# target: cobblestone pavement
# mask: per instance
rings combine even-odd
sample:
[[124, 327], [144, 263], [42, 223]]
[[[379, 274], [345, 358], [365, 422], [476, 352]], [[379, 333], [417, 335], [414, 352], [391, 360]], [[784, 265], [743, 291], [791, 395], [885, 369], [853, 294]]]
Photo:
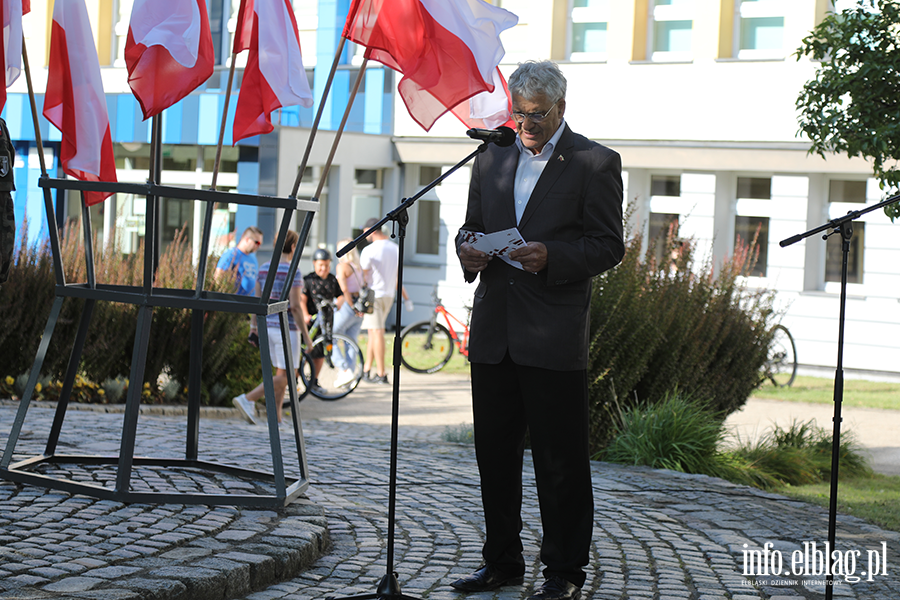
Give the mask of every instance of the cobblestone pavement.
[[[248, 600], [338, 598], [372, 593], [385, 574], [390, 426], [313, 420], [303, 424], [312, 479], [307, 502], [281, 510], [169, 505], [125, 505], [0, 481], [0, 591], [0, 598], [63, 598], [193, 600], [233, 598]], [[824, 598], [824, 577], [748, 577], [743, 574], [747, 552], [766, 552], [767, 562], [791, 568], [793, 552], [816, 558], [827, 535], [827, 510], [707, 477], [597, 463], [593, 464], [596, 516], [591, 563], [583, 597], [596, 599], [682, 600]], [[429, 600], [462, 598], [447, 585], [454, 578], [478, 568], [483, 537], [477, 474], [472, 447], [440, 441], [444, 427], [401, 427], [394, 570], [404, 594]], [[839, 517], [838, 539], [846, 570], [862, 579], [851, 584], [838, 574], [834, 598], [900, 599], [900, 534], [883, 531], [854, 517]], [[234, 420], [202, 420], [200, 458], [268, 470], [266, 430]], [[59, 448], [115, 455], [122, 416], [70, 410]], [[530, 467], [526, 465], [523, 539], [530, 568], [524, 585], [471, 596], [480, 600], [519, 600], [530, 595], [533, 583], [541, 580], [537, 558], [540, 520]], [[183, 450], [184, 418], [168, 416], [140, 416], [137, 454], [178, 456]], [[194, 474], [163, 473], [139, 468], [136, 479], [153, 486], [180, 485], [187, 489], [241, 485]], [[32, 408], [18, 450], [24, 455], [41, 453], [52, 413], [49, 409]], [[0, 407], [0, 440], [5, 439], [14, 413], [12, 407]], [[107, 481], [112, 477], [109, 467], [72, 474]], [[888, 575], [866, 576], [861, 572], [886, 565]]]

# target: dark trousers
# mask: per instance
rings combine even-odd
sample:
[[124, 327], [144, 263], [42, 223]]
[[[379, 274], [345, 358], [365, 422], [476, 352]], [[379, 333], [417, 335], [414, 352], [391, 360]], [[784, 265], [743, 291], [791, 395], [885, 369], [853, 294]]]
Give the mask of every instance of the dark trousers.
[[486, 533], [483, 555], [486, 562], [510, 573], [523, 573], [525, 569], [520, 536], [521, 528], [522, 474], [525, 433], [529, 430], [543, 529], [541, 556], [545, 577], [557, 575], [581, 587], [585, 579], [584, 566], [588, 564], [593, 522], [593, 503], [588, 444], [587, 380], [585, 371], [556, 371], [516, 365], [507, 353], [505, 359], [497, 365], [475, 363], [471, 364], [476, 455], [480, 473]]

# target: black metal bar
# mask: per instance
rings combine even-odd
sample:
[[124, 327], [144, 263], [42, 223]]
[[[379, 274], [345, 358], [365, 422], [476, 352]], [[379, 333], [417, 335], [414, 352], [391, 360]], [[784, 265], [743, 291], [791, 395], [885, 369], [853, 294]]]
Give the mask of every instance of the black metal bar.
[[196, 309], [192, 311], [190, 345], [191, 343], [188, 389], [188, 405], [185, 459], [197, 459], [199, 450], [199, 429], [201, 394], [203, 339], [204, 311]]
[[25, 393], [21, 401], [7, 441], [6, 449], [0, 461], [0, 469], [4, 469], [9, 465], [23, 425], [28, 408], [33, 397], [33, 394], [53, 332], [59, 316], [63, 301], [63, 297], [57, 297], [52, 306], [47, 322], [26, 387]]
[[91, 289], [82, 284], [72, 284], [55, 288], [58, 296], [84, 298], [134, 304], [145, 304], [155, 307], [167, 307], [192, 310], [198, 309], [216, 312], [232, 312], [261, 315], [274, 314], [287, 308], [288, 301], [275, 301], [270, 304], [260, 304], [257, 297], [239, 297], [235, 295], [210, 292], [204, 292], [200, 298], [194, 298], [192, 290], [181, 290], [169, 288], [153, 288], [153, 295], [148, 297], [140, 287], [98, 285], [97, 289]]
[[[298, 464], [302, 478], [307, 479], [309, 474], [304, 442], [300, 417], [300, 400], [298, 396], [296, 374], [293, 368], [288, 368], [288, 390], [290, 401], [292, 422], [298, 458]], [[293, 349], [289, 342], [289, 327], [286, 313], [279, 313], [279, 319], [285, 352], [286, 365], [293, 365]], [[300, 353], [304, 352], [301, 347]]]
[[118, 468], [116, 482], [116, 491], [120, 493], [129, 492], [137, 425], [143, 388], [142, 384], [145, 369], [152, 313], [150, 306], [142, 305], [138, 311], [136, 333], [132, 356], [132, 362], [122, 435], [118, 460]]
[[298, 241], [289, 267], [285, 285], [281, 292], [280, 301], [287, 301], [291, 286], [297, 271], [302, 252], [305, 246], [311, 226], [313, 215], [316, 213], [307, 212], [298, 237]]
[[[226, 505], [277, 507], [287, 505], [308, 489], [309, 482], [304, 479], [296, 479], [287, 487], [283, 495], [220, 494], [148, 492], [128, 492], [122, 493], [106, 487], [90, 483], [67, 480], [22, 470], [23, 463], [17, 463], [14, 467], [2, 471], [5, 478], [12, 481], [45, 487], [75, 494], [83, 494], [102, 499], [121, 502]], [[182, 468], [194, 468], [220, 472], [250, 479], [257, 478], [272, 484], [271, 475], [263, 472], [232, 468], [228, 470], [217, 468], [222, 466], [214, 463], [198, 462], [191, 464], [180, 464], [178, 460], [169, 459], [164, 464], [157, 461], [148, 461], [135, 457], [135, 463], [144, 466], [156, 466]], [[32, 467], [40, 464], [69, 463], [102, 465], [107, 464], [115, 464], [114, 459], [98, 457], [72, 456], [58, 456], [59, 460], [46, 460], [46, 456], [33, 459], [26, 466]]]
[[297, 199], [292, 197], [286, 198], [264, 195], [244, 194], [213, 190], [186, 188], [162, 185], [154, 183], [102, 182], [89, 182], [71, 179], [56, 179], [47, 177], [39, 180], [39, 187], [46, 189], [97, 191], [132, 194], [143, 196], [154, 195], [163, 197], [211, 202], [227, 202], [262, 207], [290, 209], [300, 211], [317, 211], [316, 203], [310, 200]]
[[95, 267], [93, 241], [92, 226], [90, 212], [85, 200], [83, 191], [81, 194], [82, 218], [82, 227], [84, 239], [86, 271], [88, 285], [92, 288], [96, 287]]
[[95, 305], [96, 300], [88, 299], [84, 304], [79, 327], [68, 363], [67, 370], [56, 408], [54, 419], [48, 438], [44, 454], [51, 455], [55, 453], [61, 430], [80, 363], [84, 345]]
[[286, 484], [277, 418], [278, 413], [281, 409], [282, 398], [275, 398], [271, 356], [269, 349], [267, 326], [263, 322], [258, 331], [266, 406], [267, 422], [269, 434], [274, 476], [277, 496], [284, 496], [286, 492]]
[[60, 241], [51, 191], [45, 188], [44, 193], [44, 205], [48, 228], [48, 234], [53, 260], [55, 277], [57, 285], [65, 285], [66, 281], [61, 255]]
[[212, 222], [214, 214], [214, 202], [206, 202], [206, 206], [201, 243], [200, 253], [198, 259], [197, 279], [196, 286], [195, 297], [199, 298], [204, 290], [206, 279], [209, 256], [209, 250], [212, 227]]

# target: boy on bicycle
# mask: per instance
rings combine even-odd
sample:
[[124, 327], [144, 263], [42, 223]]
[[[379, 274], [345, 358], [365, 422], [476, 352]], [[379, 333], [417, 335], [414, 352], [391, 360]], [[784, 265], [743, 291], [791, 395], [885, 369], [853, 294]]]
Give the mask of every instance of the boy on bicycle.
[[[313, 318], [318, 312], [318, 303], [325, 301], [335, 301], [335, 308], [339, 309], [344, 301], [343, 293], [335, 275], [331, 273], [331, 256], [327, 249], [319, 248], [313, 254], [313, 271], [304, 276], [301, 294], [301, 308], [304, 319], [308, 327], [312, 325]], [[317, 348], [311, 355], [315, 378], [319, 375], [325, 358]], [[333, 313], [325, 317], [333, 320]]]

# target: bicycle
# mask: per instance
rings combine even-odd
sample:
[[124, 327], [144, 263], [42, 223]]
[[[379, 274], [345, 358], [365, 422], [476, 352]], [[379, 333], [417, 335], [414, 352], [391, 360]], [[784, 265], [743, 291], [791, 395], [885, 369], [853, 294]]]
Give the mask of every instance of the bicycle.
[[775, 387], [787, 387], [791, 386], [796, 376], [798, 365], [795, 342], [789, 330], [781, 324], [773, 326], [773, 334], [767, 360], [764, 366], [765, 377], [771, 381]]
[[[465, 323], [447, 311], [437, 294], [436, 285], [431, 296], [435, 304], [434, 313], [430, 319], [411, 324], [403, 329], [400, 336], [401, 351], [400, 355], [402, 364], [411, 371], [427, 374], [434, 373], [442, 369], [450, 361], [455, 346], [463, 356], [468, 357], [469, 328], [467, 323], [471, 317], [471, 307], [466, 307], [469, 314]], [[458, 335], [451, 320], [462, 327], [462, 336]], [[438, 315], [443, 316], [446, 325], [438, 322]]]
[[[344, 397], [356, 389], [363, 376], [363, 364], [361, 351], [356, 341], [341, 333], [332, 333], [335, 305], [331, 299], [315, 303], [318, 310], [309, 329], [312, 347], [303, 351], [308, 359], [301, 362], [300, 376], [309, 393], [323, 400], [336, 400]], [[314, 373], [314, 364], [320, 359], [321, 365], [318, 374]]]

